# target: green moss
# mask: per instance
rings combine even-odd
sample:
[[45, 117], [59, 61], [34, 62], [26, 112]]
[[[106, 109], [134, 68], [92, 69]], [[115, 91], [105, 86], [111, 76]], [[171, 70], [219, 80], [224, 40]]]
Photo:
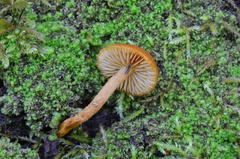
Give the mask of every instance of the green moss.
[[26, 159], [24, 158], [31, 159], [40, 159], [39, 155], [38, 154], [35, 150], [32, 150], [28, 148], [24, 149], [22, 149], [20, 144], [16, 142], [11, 142], [9, 138], [0, 137], [0, 157], [3, 159]]
[[[159, 67], [159, 79], [155, 89], [147, 95], [140, 97], [134, 97], [127, 95], [123, 98], [117, 91], [106, 104], [115, 107], [122, 120], [127, 122], [117, 122], [106, 131], [107, 145], [101, 134], [94, 138], [92, 145], [93, 149], [81, 152], [80, 149], [66, 151], [62, 156], [83, 156], [87, 152], [96, 158], [101, 156], [109, 158], [144, 158], [158, 158], [153, 154], [157, 150], [165, 154], [165, 149], [170, 150], [172, 158], [183, 158], [187, 153], [188, 157], [227, 158], [234, 158], [239, 157], [239, 143], [238, 134], [240, 130], [239, 121], [239, 83], [222, 83], [223, 79], [231, 77], [239, 77], [240, 73], [239, 41], [238, 32], [237, 12], [226, 1], [210, 2], [202, 0], [191, 2], [183, 2], [181, 6], [176, 2], [168, 0], [163, 2], [155, 0], [98, 0], [78, 2], [70, 0], [56, 8], [53, 7], [43, 15], [37, 15], [37, 10], [26, 9], [26, 16], [32, 20], [35, 20], [38, 31], [44, 34], [49, 53], [40, 58], [34, 56], [29, 58], [17, 58], [17, 50], [14, 45], [17, 40], [10, 36], [6, 47], [15, 55], [11, 59], [11, 67], [0, 74], [8, 90], [8, 94], [1, 98], [4, 103], [2, 114], [17, 115], [23, 112], [27, 114], [25, 118], [34, 135], [42, 137], [47, 134], [56, 131], [59, 123], [66, 115], [73, 114], [80, 110], [75, 108], [92, 99], [102, 87], [105, 81], [96, 66], [96, 56], [100, 49], [115, 43], [128, 43], [138, 45], [150, 52]], [[46, 133], [41, 130], [49, 126], [54, 130]], [[72, 131], [72, 135], [77, 135], [78, 129]], [[87, 142], [75, 136], [76, 139], [82, 142]], [[18, 30], [14, 30], [15, 35], [20, 34]], [[2, 156], [7, 152], [2, 151]], [[52, 139], [57, 138], [53, 134]], [[226, 27], [225, 23], [231, 27]]]

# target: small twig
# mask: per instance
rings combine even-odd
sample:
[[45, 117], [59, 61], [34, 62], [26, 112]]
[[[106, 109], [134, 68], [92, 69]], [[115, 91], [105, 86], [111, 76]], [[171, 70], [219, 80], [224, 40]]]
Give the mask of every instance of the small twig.
[[25, 7], [21, 12], [21, 14], [19, 16], [18, 21], [20, 21], [22, 15], [25, 10]]

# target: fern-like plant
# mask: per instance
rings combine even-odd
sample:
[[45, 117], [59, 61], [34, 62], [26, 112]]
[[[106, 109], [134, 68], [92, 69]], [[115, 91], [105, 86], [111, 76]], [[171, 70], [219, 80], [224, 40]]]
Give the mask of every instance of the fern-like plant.
[[[9, 61], [8, 57], [9, 57], [11, 52], [15, 51], [17, 48], [19, 57], [22, 54], [37, 54], [42, 55], [43, 49], [34, 39], [36, 39], [40, 41], [45, 42], [44, 37], [38, 32], [34, 30], [35, 22], [27, 18], [22, 16], [23, 13], [28, 5], [32, 3], [30, 0], [0, 0], [0, 2], [2, 5], [0, 8], [0, 36], [1, 36], [5, 37], [0, 41], [0, 58], [5, 68], [9, 67]], [[51, 5], [45, 0], [42, 0], [43, 3], [47, 5]], [[11, 46], [7, 47], [6, 47], [9, 42], [11, 42]], [[27, 27], [23, 25], [28, 25], [28, 27]]]

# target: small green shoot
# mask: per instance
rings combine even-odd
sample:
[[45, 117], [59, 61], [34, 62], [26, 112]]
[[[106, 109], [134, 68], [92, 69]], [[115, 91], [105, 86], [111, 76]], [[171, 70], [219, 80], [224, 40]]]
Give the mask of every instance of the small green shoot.
[[201, 159], [201, 155], [198, 151], [193, 145], [192, 137], [188, 136], [186, 136], [185, 139], [189, 142], [189, 146], [186, 148], [189, 150], [193, 153], [194, 156], [196, 156], [196, 158]]
[[222, 113], [219, 113], [215, 118], [211, 124], [211, 127], [215, 122], [217, 126], [213, 131], [214, 132], [220, 128], [220, 118], [222, 115]]
[[234, 111], [236, 111], [240, 116], [240, 108], [236, 107], [226, 104], [225, 105], [230, 108]]
[[58, 159], [62, 156], [65, 151], [65, 148], [67, 147], [63, 147], [61, 151], [54, 157], [54, 159]]
[[211, 84], [211, 82], [209, 81], [207, 81], [205, 82], [203, 87], [205, 88], [203, 89], [207, 89], [207, 90], [211, 96], [214, 104], [215, 102], [216, 104], [216, 101], [213, 90], [209, 87]]
[[225, 28], [239, 37], [240, 37], [240, 33], [239, 33], [236, 31], [225, 22], [222, 23], [222, 24]]
[[180, 49], [178, 54], [177, 59], [175, 64], [175, 68], [177, 68], [178, 64], [182, 54], [182, 49]]
[[176, 126], [178, 133], [182, 135], [181, 126], [180, 122], [179, 121], [177, 116], [176, 118]]
[[60, 140], [63, 144], [71, 146], [75, 146], [73, 145], [75, 144], [70, 141], [63, 138], [60, 139]]
[[105, 145], [106, 148], [108, 148], [108, 145], [107, 134], [104, 129], [102, 125], [100, 124], [99, 123], [99, 128], [102, 135], [103, 141]]
[[198, 78], [194, 78], [190, 83], [190, 85], [195, 82], [199, 82], [200, 84], [200, 80]]
[[132, 159], [136, 159], [137, 157], [137, 151], [135, 146], [133, 144], [131, 149]]
[[147, 38], [150, 43], [153, 48], [154, 46], [154, 42], [152, 38], [148, 36], [147, 37]]
[[160, 95], [160, 102], [163, 109], [165, 109], [163, 97], [163, 95]]
[[123, 104], [125, 96], [125, 92], [121, 92], [120, 95], [120, 96], [117, 101], [117, 107], [115, 107], [115, 108], [121, 119], [124, 119], [123, 112]]
[[198, 68], [197, 72], [197, 76], [198, 75], [202, 74], [205, 70], [211, 66], [215, 65], [217, 60], [218, 59], [213, 59], [210, 54], [206, 59], [204, 64]]
[[168, 84], [167, 90], [169, 90], [172, 83], [173, 77], [174, 76], [172, 76]]
[[104, 159], [108, 157], [108, 154], [104, 154], [102, 155], [97, 157], [97, 159]]
[[179, 153], [185, 157], [186, 157], [188, 156], [187, 152], [186, 152], [181, 148], [180, 144], [175, 143], [175, 147], [174, 145], [166, 144], [160, 142], [154, 141], [154, 145], [156, 145], [159, 151], [160, 151], [165, 154], [166, 152], [164, 150], [165, 148], [168, 149], [179, 152]]
[[82, 133], [82, 135], [72, 135], [69, 137], [77, 140], [81, 142], [90, 143], [92, 142], [92, 140], [86, 136], [85, 137]]
[[208, 27], [206, 26], [209, 26], [212, 34], [215, 35], [217, 35], [217, 31], [215, 23], [210, 19], [208, 17], [204, 16], [203, 16], [200, 18], [206, 21], [204, 25], [200, 27], [200, 30], [203, 31]]
[[63, 158], [69, 158], [69, 157], [74, 155], [80, 151], [80, 149], [76, 148], [78, 149], [74, 149], [72, 150], [62, 157]]
[[125, 118], [122, 122], [125, 123], [133, 119], [139, 115], [144, 111], [144, 107], [141, 108], [141, 109], [133, 113], [129, 116]]

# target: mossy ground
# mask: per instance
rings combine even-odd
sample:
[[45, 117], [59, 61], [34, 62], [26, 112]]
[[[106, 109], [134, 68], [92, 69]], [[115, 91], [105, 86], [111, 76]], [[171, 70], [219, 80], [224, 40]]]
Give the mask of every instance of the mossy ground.
[[[107, 0], [77, 1], [71, 0], [69, 1], [60, 1], [60, 5], [45, 6], [40, 2], [26, 9], [23, 15], [36, 22], [36, 30], [44, 35], [46, 43], [44, 44], [48, 51], [43, 57], [33, 56], [26, 56], [17, 57], [18, 50], [13, 51], [10, 60], [10, 67], [4, 70], [2, 65], [0, 77], [4, 82], [7, 92], [1, 99], [1, 112], [11, 116], [23, 114], [27, 125], [30, 129], [27, 136], [43, 142], [45, 135], [53, 134], [49, 137], [54, 140], [59, 122], [78, 112], [88, 104], [106, 82], [101, 75], [96, 66], [96, 57], [100, 49], [114, 43], [128, 43], [138, 45], [152, 54], [159, 68], [159, 78], [156, 88], [150, 93], [142, 97], [133, 97], [116, 91], [98, 115], [120, 114], [121, 120], [113, 115], [114, 121], [104, 122], [103, 127], [108, 130], [101, 129], [101, 133], [88, 137], [86, 129], [95, 124], [94, 131], [100, 122], [87, 124], [74, 129], [66, 138], [72, 141], [61, 140], [58, 148], [61, 152], [58, 157], [63, 156], [67, 158], [157, 158], [161, 156], [180, 158], [196, 157], [201, 158], [235, 158], [240, 157], [239, 139], [240, 125], [240, 102], [239, 98], [240, 60], [240, 19], [239, 10], [230, 3], [235, 1], [216, 1], [197, 0], [191, 1], [149, 0]], [[1, 127], [1, 132], [6, 132], [6, 128]], [[7, 46], [11, 45], [10, 41]]]

